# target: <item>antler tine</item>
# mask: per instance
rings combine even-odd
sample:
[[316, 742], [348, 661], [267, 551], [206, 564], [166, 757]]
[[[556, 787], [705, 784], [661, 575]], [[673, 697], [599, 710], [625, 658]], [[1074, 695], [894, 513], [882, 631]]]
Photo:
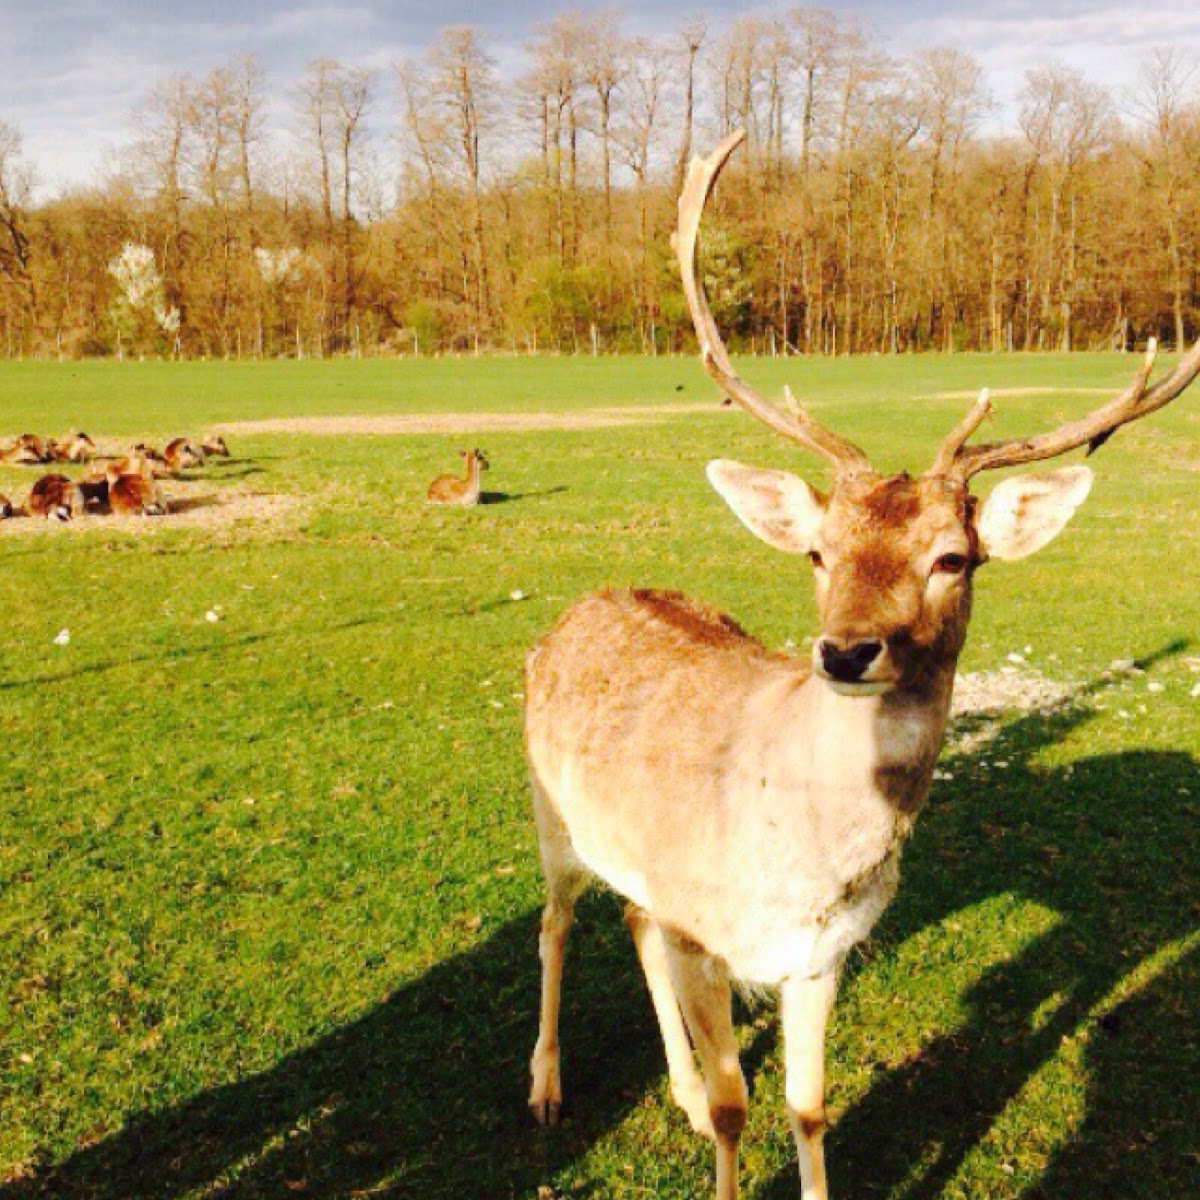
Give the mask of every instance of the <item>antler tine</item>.
[[951, 430], [938, 452], [933, 465], [928, 474], [933, 475], [947, 475], [966, 443], [981, 423], [992, 414], [989, 389], [983, 387], [971, 408], [961, 422]]
[[944, 453], [956, 435], [950, 437], [938, 456], [930, 474], [943, 474], [964, 483], [978, 472], [1056, 457], [1086, 444], [1090, 453], [1099, 448], [1120, 427], [1160, 409], [1180, 395], [1200, 373], [1200, 339], [1196, 342], [1169, 374], [1147, 390], [1157, 351], [1156, 340], [1150, 339], [1142, 364], [1131, 383], [1113, 399], [1089, 414], [1045, 434], [971, 446], [960, 443], [952, 455]]
[[732, 366], [696, 270], [696, 252], [699, 228], [705, 204], [724, 165], [745, 136], [744, 131], [736, 131], [725, 138], [708, 157], [693, 157], [679, 203], [678, 227], [673, 242], [681, 272], [683, 287], [700, 345], [702, 362], [707, 372], [727, 396], [757, 419], [782, 436], [815, 452], [834, 465], [839, 475], [871, 470], [867, 456], [855, 445], [819, 425], [796, 403], [791, 414], [781, 411], [738, 377]]

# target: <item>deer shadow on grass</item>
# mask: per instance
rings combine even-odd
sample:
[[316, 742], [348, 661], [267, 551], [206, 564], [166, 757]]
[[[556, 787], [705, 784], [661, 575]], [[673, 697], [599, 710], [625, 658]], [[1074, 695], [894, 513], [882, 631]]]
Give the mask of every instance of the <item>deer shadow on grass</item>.
[[560, 485], [542, 490], [516, 493], [509, 493], [501, 491], [481, 491], [478, 502], [483, 505], [491, 505], [545, 497], [566, 493], [570, 490], [564, 485]]
[[[1053, 1200], [1102, 1195], [1159, 1196], [1200, 1195], [1200, 1159], [1193, 1117], [1200, 1109], [1200, 943], [1194, 935], [1200, 922], [1200, 764], [1187, 753], [1136, 750], [1087, 758], [1059, 768], [1040, 768], [1036, 756], [1097, 714], [1083, 705], [1055, 715], [1024, 718], [1002, 728], [985, 757], [1008, 767], [984, 769], [978, 754], [951, 756], [944, 764], [952, 779], [938, 787], [907, 851], [899, 897], [878, 928], [873, 949], [885, 955], [925, 929], [944, 929], [986, 904], [1036, 904], [1046, 916], [1041, 932], [1013, 956], [983, 970], [962, 999], [967, 1019], [923, 1044], [902, 1062], [876, 1062], [877, 1077], [865, 1094], [838, 1117], [826, 1141], [831, 1195], [929, 1200], [944, 1195], [963, 1163], [1002, 1122], [1011, 1103], [1028, 1087], [1038, 1098], [1021, 1098], [1039, 1124], [1061, 1124], [1042, 1172], [1022, 1166], [991, 1194]], [[1065, 1051], [1075, 1046], [1087, 1081], [1081, 1112], [1063, 1111], [1052, 1083], [1034, 1084], [1034, 1077]], [[762, 1200], [796, 1200], [799, 1182], [791, 1166], [758, 1192]], [[1024, 1139], [1010, 1127], [990, 1155], [1004, 1161]], [[829, 1081], [836, 1110], [837, 1074]], [[1011, 1120], [1029, 1120], [1018, 1108]], [[853, 971], [842, 990], [854, 988]]]
[[[1200, 766], [1187, 754], [1130, 750], [1043, 769], [1036, 758], [1094, 715], [1083, 708], [1013, 722], [1001, 729], [986, 758], [1011, 765], [984, 772], [977, 753], [949, 758], [952, 780], [937, 790], [906, 856], [906, 881], [876, 940], [877, 954], [988, 903], [1034, 902], [1049, 916], [1017, 954], [982, 971], [963, 999], [968, 1018], [901, 1062], [880, 1062], [874, 1083], [833, 1125], [828, 1146], [833, 1196], [938, 1197], [1021, 1091], [1074, 1038], [1090, 1077], [1085, 1112], [1026, 1196], [1045, 1200], [1128, 1193], [1132, 1168], [1149, 1195], [1199, 1194], [1190, 1114], [1200, 1111], [1200, 1023], [1196, 1019], [1200, 958], [1193, 940], [1142, 984], [1129, 973], [1196, 927], [1200, 850]], [[368, 1012], [263, 1070], [165, 1109], [134, 1114], [118, 1132], [29, 1178], [0, 1187], [0, 1200], [164, 1200], [198, 1193], [244, 1198], [373, 1194], [428, 1200], [535, 1195], [625, 1117], [663, 1073], [661, 1044], [639, 972], [612, 897], [592, 895], [581, 902], [564, 991], [564, 1069], [569, 1111], [561, 1129], [535, 1131], [525, 1110], [526, 1064], [537, 1019], [536, 911], [504, 924], [476, 947], [432, 967]], [[797, 1200], [795, 1168], [789, 1166], [757, 1191], [761, 1198]], [[773, 1026], [756, 1037], [743, 1058], [752, 1077], [775, 1050]], [[577, 1180], [572, 1194], [611, 1195], [613, 1180]], [[1014, 1177], [994, 1194], [1021, 1196], [1023, 1181]]]
[[232, 1197], [341, 1197], [364, 1194], [420, 1198], [494, 1197], [533, 1194], [626, 1114], [662, 1070], [654, 1020], [615, 900], [595, 895], [584, 900], [564, 998], [564, 1070], [569, 1106], [558, 1129], [539, 1132], [526, 1109], [527, 1059], [537, 1024], [537, 911], [512, 920], [472, 949], [437, 964], [368, 1012], [255, 1075], [220, 1086], [170, 1108], [131, 1115], [120, 1131], [30, 1178], [0, 1186], [0, 1200], [87, 1197], [91, 1200], [158, 1200], [198, 1194]]

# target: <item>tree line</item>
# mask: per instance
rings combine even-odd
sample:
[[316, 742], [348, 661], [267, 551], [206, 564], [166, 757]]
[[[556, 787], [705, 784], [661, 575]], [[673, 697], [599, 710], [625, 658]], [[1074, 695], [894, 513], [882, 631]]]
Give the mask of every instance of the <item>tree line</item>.
[[1127, 347], [1152, 334], [1176, 346], [1200, 333], [1200, 101], [1195, 59], [1166, 48], [1142, 61], [1136, 86], [1119, 94], [1058, 63], [1028, 70], [1007, 132], [994, 133], [996, 104], [979, 63], [961, 50], [936, 47], [896, 59], [855, 19], [813, 7], [741, 15], [724, 26], [697, 16], [659, 37], [630, 37], [616, 11], [565, 13], [537, 27], [514, 77], [503, 78], [475, 27], [444, 28], [424, 53], [381, 73], [328, 59], [314, 60], [278, 105], [258, 59], [244, 56], [202, 75], [164, 78], [133, 114], [137, 134], [101, 182], [41, 199], [17, 129], [0, 119], [0, 355], [13, 356], [164, 355], [237, 357], [478, 351], [662, 353], [691, 348], [691, 332], [670, 247], [676, 198], [689, 157], [735, 127], [747, 130], [746, 144], [724, 175], [702, 247], [708, 291], [731, 346], [774, 354]]

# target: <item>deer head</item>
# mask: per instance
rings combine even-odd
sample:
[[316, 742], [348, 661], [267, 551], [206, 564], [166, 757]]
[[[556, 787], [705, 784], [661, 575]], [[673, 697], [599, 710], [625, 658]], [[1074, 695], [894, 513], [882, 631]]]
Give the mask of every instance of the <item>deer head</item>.
[[877, 474], [862, 449], [820, 425], [786, 391], [787, 409], [777, 407], [736, 376], [696, 272], [696, 246], [703, 207], [725, 163], [744, 137], [739, 131], [726, 138], [710, 157], [694, 159], [680, 202], [675, 247], [705, 369], [729, 398], [779, 434], [824, 458], [835, 469], [832, 487], [824, 494], [791, 473], [718, 460], [708, 466], [707, 476], [741, 521], [762, 540], [785, 552], [808, 555], [813, 562], [821, 629], [813, 650], [813, 669], [840, 693], [867, 694], [920, 685], [952, 667], [965, 637], [974, 571], [989, 558], [1018, 559], [1037, 551], [1060, 532], [1091, 489], [1092, 471], [1081, 465], [1007, 479], [982, 504], [968, 491], [971, 478], [981, 471], [1052, 458], [1084, 445], [1095, 451], [1123, 424], [1151, 413], [1179, 395], [1200, 371], [1200, 342], [1158, 384], [1148, 387], [1155, 353], [1153, 340], [1133, 383], [1110, 402], [1048, 434], [975, 445], [967, 442], [991, 410], [986, 391], [942, 444], [930, 469], [920, 476]]

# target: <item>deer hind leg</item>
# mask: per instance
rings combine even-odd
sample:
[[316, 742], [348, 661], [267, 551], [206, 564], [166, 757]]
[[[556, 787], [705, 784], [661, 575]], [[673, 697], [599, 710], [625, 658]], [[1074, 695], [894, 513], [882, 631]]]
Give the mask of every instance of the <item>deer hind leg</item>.
[[782, 991], [782, 1021], [784, 1034], [786, 1074], [785, 1092], [788, 1115], [797, 1147], [802, 1200], [827, 1200], [823, 1144], [825, 1125], [824, 1092], [824, 1056], [826, 1024], [836, 990], [836, 973], [816, 978], [785, 980]]
[[736, 1200], [738, 1187], [738, 1143], [747, 1118], [748, 1096], [732, 1021], [730, 981], [724, 963], [687, 940], [664, 933], [670, 976], [701, 1065], [716, 1146], [716, 1200]]
[[576, 901], [587, 884], [587, 875], [576, 857], [566, 828], [535, 781], [533, 790], [541, 859], [547, 888], [547, 901], [542, 913], [539, 946], [541, 965], [541, 992], [539, 1034], [530, 1065], [532, 1080], [528, 1104], [535, 1118], [542, 1125], [558, 1124], [562, 1103], [559, 1036], [559, 1019], [564, 955]]
[[699, 1074], [671, 978], [666, 946], [662, 929], [645, 910], [630, 904], [626, 909], [625, 920], [634, 942], [647, 982], [665, 1047], [672, 1096], [684, 1111], [695, 1131], [711, 1139], [715, 1138], [704, 1083]]

